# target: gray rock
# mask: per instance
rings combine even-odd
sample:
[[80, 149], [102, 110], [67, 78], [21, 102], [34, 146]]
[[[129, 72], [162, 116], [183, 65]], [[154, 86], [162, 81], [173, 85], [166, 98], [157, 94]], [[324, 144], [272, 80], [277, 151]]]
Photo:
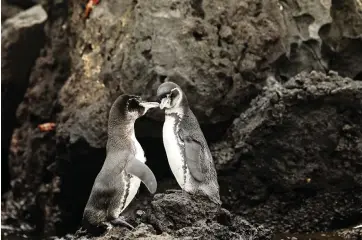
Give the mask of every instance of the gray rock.
[[331, 1], [315, 0], [310, 1], [302, 0], [297, 2], [293, 1], [286, 1], [280, 2], [281, 11], [286, 22], [286, 34], [285, 38], [286, 42], [286, 53], [278, 59], [277, 63], [278, 67], [278, 71], [280, 75], [288, 79], [303, 71], [309, 71], [313, 70], [324, 71], [328, 68], [328, 61], [322, 53], [322, 48], [323, 40], [319, 35], [320, 28], [332, 23], [333, 19], [330, 13], [331, 5]]
[[315, 70], [322, 71], [335, 70], [342, 76], [353, 78], [361, 78], [362, 67], [361, 60], [362, 26], [361, 6], [359, 0], [333, 1], [315, 0], [311, 1], [307, 0], [299, 1], [285, 1], [281, 2], [281, 11], [286, 22], [286, 54], [282, 55], [276, 63], [279, 74], [287, 79], [294, 76], [302, 71], [308, 71]]
[[345, 76], [359, 80], [362, 80], [362, 51], [360, 47], [362, 44], [362, 14], [361, 16], [362, 9], [360, 0], [348, 0], [344, 1], [335, 1], [331, 8], [331, 15], [333, 18], [332, 24], [325, 26], [325, 28], [321, 30], [320, 35], [325, 44], [325, 54], [329, 60], [329, 69], [337, 71], [341, 76]]
[[44, 24], [47, 18], [47, 14], [40, 5], [39, 5], [22, 12], [4, 22], [2, 29], [2, 77], [3, 93], [8, 93], [10, 86], [16, 89], [23, 89], [27, 87], [29, 73], [31, 68], [33, 65], [36, 58], [39, 54], [40, 49], [43, 45], [44, 37]]
[[[74, 70], [77, 80], [64, 86], [64, 96], [78, 88], [87, 89], [88, 97], [81, 93], [76, 99], [71, 98], [62, 103], [65, 111], [71, 111], [74, 104], [78, 105], [77, 110], [98, 101], [98, 96], [123, 92], [138, 94], [152, 100], [159, 84], [166, 79], [177, 82], [186, 92], [192, 107], [201, 122], [212, 123], [228, 120], [248, 103], [246, 99], [256, 94], [261, 87], [259, 83], [265, 71], [260, 67], [283, 53], [281, 41], [279, 22], [273, 16], [280, 15], [276, 1], [266, 5], [263, 1], [228, 1], [215, 1], [208, 2], [148, 1], [135, 4], [131, 1], [112, 1], [102, 2], [95, 7], [88, 20], [83, 24], [79, 17], [82, 10], [75, 3], [71, 27], [71, 31], [75, 34], [73, 61], [75, 64]], [[148, 116], [158, 120], [162, 119], [162, 114], [156, 111]], [[259, 18], [253, 17], [259, 13]]]
[[[1, 45], [1, 96], [2, 102], [7, 104], [2, 104], [2, 138], [3, 142], [2, 147], [2, 168], [7, 169], [7, 161], [12, 133], [16, 122], [15, 113], [18, 106], [22, 100], [29, 82], [29, 78], [30, 72], [38, 55], [40, 50], [44, 43], [44, 24], [47, 19], [47, 15], [41, 6], [35, 6], [8, 19], [2, 24]], [[5, 191], [8, 186], [3, 186]]]
[[10, 4], [5, 0], [1, 0], [1, 22], [3, 23], [6, 19], [10, 18], [19, 13], [23, 10], [22, 9], [16, 6]]
[[[57, 94], [63, 83], [68, 78], [70, 67], [69, 61], [68, 38], [65, 26], [65, 21], [68, 14], [64, 10], [65, 6], [54, 5], [49, 14], [46, 22], [27, 29], [20, 28], [27, 34], [18, 40], [25, 46], [19, 45], [13, 48], [24, 55], [16, 54], [16, 57], [24, 57], [24, 59], [16, 59], [18, 65], [14, 66], [16, 73], [21, 72], [23, 67], [29, 66], [28, 74], [25, 80], [29, 84], [24, 84], [25, 95], [13, 95], [20, 98], [21, 102], [17, 108], [13, 123], [17, 124], [12, 135], [8, 158], [10, 176], [7, 180], [11, 182], [11, 194], [2, 197], [2, 203], [6, 203], [2, 209], [2, 223], [11, 223], [15, 226], [22, 226], [22, 222], [30, 223], [31, 231], [36, 231], [40, 234], [49, 235], [54, 234], [56, 224], [60, 221], [59, 206], [55, 204], [57, 198], [60, 191], [60, 184], [63, 180], [59, 181], [59, 165], [56, 161], [56, 149], [55, 131], [43, 132], [39, 130], [38, 124], [49, 122], [55, 122], [55, 115], [57, 111]], [[32, 65], [26, 63], [28, 54], [40, 50], [39, 55]], [[38, 6], [28, 10], [43, 17], [44, 11]], [[29, 17], [23, 20], [27, 24], [38, 22]], [[13, 41], [19, 36], [15, 34], [8, 37]], [[43, 42], [45, 36], [45, 46], [37, 46]], [[2, 163], [6, 162], [4, 157]], [[35, 221], [39, 223], [34, 225]]]

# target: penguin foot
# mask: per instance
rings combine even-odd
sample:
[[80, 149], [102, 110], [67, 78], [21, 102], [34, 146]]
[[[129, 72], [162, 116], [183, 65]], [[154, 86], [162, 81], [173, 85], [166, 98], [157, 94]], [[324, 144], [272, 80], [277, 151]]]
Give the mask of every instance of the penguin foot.
[[182, 193], [185, 191], [181, 189], [168, 189], [167, 188], [166, 193]]
[[121, 226], [125, 226], [131, 229], [134, 229], [134, 227], [130, 224], [121, 216], [119, 217], [118, 218], [111, 221], [112, 224], [115, 225]]

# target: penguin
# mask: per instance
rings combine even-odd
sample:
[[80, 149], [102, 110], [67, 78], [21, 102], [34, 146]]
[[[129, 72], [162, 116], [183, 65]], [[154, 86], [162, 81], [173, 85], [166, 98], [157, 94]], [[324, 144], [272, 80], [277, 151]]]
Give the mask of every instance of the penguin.
[[172, 82], [165, 82], [160, 85], [157, 90], [157, 96], [160, 101], [160, 109], [165, 109], [165, 119], [163, 127], [163, 143], [171, 170], [182, 190], [188, 193], [205, 195], [216, 204], [221, 205], [219, 193], [219, 185], [217, 179], [217, 175], [212, 156], [197, 119], [194, 114], [190, 109], [186, 95], [178, 85]]
[[132, 229], [134, 227], [127, 222], [120, 215], [130, 203], [138, 191], [141, 181], [145, 184], [151, 194], [155, 194], [157, 187], [157, 182], [155, 176], [145, 163], [146, 159], [142, 148], [135, 136], [134, 124], [137, 119], [145, 114], [149, 109], [158, 107], [160, 103], [154, 102], [145, 102], [139, 96], [129, 95], [121, 95], [116, 100], [110, 109], [108, 123], [108, 138], [106, 148], [106, 158], [102, 167], [95, 180], [83, 214], [82, 225], [84, 229], [90, 232], [95, 231], [104, 231], [113, 227], [113, 225], [123, 225]]

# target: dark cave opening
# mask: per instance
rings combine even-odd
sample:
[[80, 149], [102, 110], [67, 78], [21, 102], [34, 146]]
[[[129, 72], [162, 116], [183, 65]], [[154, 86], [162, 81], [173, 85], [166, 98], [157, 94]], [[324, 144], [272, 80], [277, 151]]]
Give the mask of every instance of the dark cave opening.
[[147, 164], [157, 178], [157, 181], [160, 181], [171, 178], [173, 177], [172, 173], [168, 165], [168, 162], [166, 154], [164, 148], [163, 144], [162, 139], [158, 138], [146, 137], [142, 137], [144, 138], [139, 138], [139, 141], [145, 153], [147, 160], [146, 164]]
[[57, 235], [64, 235], [70, 232], [74, 232], [78, 229], [82, 216], [84, 208], [92, 188], [94, 180], [102, 166], [106, 155], [106, 152], [104, 148], [91, 148], [85, 140], [81, 140], [69, 146], [69, 150], [63, 149], [63, 145], [59, 146], [57, 150], [61, 159], [56, 160], [60, 163], [61, 188], [61, 192], [57, 201], [61, 210], [61, 220], [56, 227]]
[[[10, 175], [9, 171], [8, 154], [8, 148], [3, 148], [4, 143], [3, 145], [2, 143], [1, 156], [1, 194], [3, 194], [10, 190], [11, 189], [10, 184]], [[3, 139], [2, 142], [4, 142]]]
[[362, 72], [359, 72], [354, 78], [354, 80], [362, 81]]
[[1, 127], [2, 131], [1, 136], [1, 172], [2, 176], [1, 178], [2, 182], [1, 183], [2, 193], [8, 192], [11, 188], [10, 184], [9, 159], [10, 148], [14, 129], [17, 127], [17, 123], [16, 112], [17, 108], [21, 102], [26, 90], [27, 84], [26, 82], [23, 86], [19, 86], [15, 84], [9, 84], [9, 86], [4, 86], [2, 92], [1, 117]]

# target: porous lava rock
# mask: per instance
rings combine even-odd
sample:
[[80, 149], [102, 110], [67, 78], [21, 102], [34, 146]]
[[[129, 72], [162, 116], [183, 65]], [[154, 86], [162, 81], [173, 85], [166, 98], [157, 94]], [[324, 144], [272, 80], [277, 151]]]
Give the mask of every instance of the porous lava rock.
[[[56, 225], [59, 221], [59, 209], [57, 200], [59, 196], [60, 186], [59, 175], [56, 171], [56, 141], [54, 131], [43, 132], [37, 127], [40, 123], [55, 122], [55, 116], [59, 108], [57, 101], [58, 92], [64, 82], [68, 78], [70, 67], [67, 34], [67, 9], [64, 3], [53, 3], [42, 7], [38, 5], [20, 13], [21, 18], [25, 25], [40, 21], [42, 16], [47, 16], [48, 21], [43, 20], [24, 36], [20, 38], [23, 43], [11, 51], [24, 51], [23, 55], [19, 54], [11, 57], [10, 64], [15, 71], [10, 75], [14, 77], [28, 73], [23, 80], [26, 85], [22, 96], [12, 93], [11, 98], [19, 98], [19, 105], [14, 110], [14, 118], [13, 123], [15, 128], [11, 136], [11, 140], [7, 158], [1, 158], [4, 164], [8, 157], [9, 169], [1, 169], [9, 172], [9, 179], [2, 178], [3, 182], [9, 181], [12, 190], [2, 195], [2, 225], [10, 224], [19, 230], [28, 233], [34, 232], [38, 235], [53, 235], [56, 231]], [[38, 50], [39, 56], [31, 63], [24, 64], [32, 58], [28, 53]], [[35, 11], [39, 16], [35, 16], [36, 21], [23, 15]], [[2, 101], [3, 106], [12, 106], [8, 101]], [[10, 126], [1, 125], [3, 130], [9, 130]], [[10, 35], [11, 39], [15, 40], [17, 35]], [[22, 69], [28, 67], [28, 72]], [[2, 81], [5, 81], [3, 71]], [[20, 61], [18, 57], [24, 57]], [[2, 94], [2, 98], [6, 95]]]
[[[38, 234], [59, 235], [76, 231], [95, 178], [105, 158], [108, 111], [113, 101], [122, 93], [138, 94], [149, 100], [154, 100], [155, 91], [161, 82], [173, 80], [183, 88], [209, 142], [217, 142], [213, 147], [214, 159], [217, 165], [222, 198], [226, 208], [256, 225], [265, 223], [276, 231], [318, 231], [349, 227], [361, 221], [360, 113], [361, 47], [361, 0], [334, 1], [328, 0], [270, 1], [254, 0], [162, 1], [104, 0], [94, 7], [89, 17], [85, 19], [81, 1], [41, 1], [49, 19], [45, 24], [46, 44], [32, 69], [29, 79], [24, 80], [25, 94], [10, 95], [18, 99], [16, 105], [6, 105], [16, 116], [17, 125], [13, 133], [5, 134], [11, 143], [2, 153], [10, 151], [2, 160], [9, 157], [11, 189], [2, 199], [2, 222], [19, 228], [21, 220], [29, 223]], [[168, 165], [161, 139], [163, 116], [162, 111], [152, 111], [136, 123], [136, 134], [145, 150], [148, 164], [157, 177], [161, 193], [173, 178]], [[36, 125], [55, 121], [56, 130], [48, 132], [41, 132]], [[25, 9], [37, 1], [12, 1]], [[135, 202], [139, 203], [147, 194], [142, 190]], [[319, 73], [295, 75], [303, 71], [319, 70]], [[144, 225], [139, 227], [140, 234], [152, 228]], [[271, 74], [275, 75], [276, 81], [264, 81]], [[21, 64], [14, 60], [10, 68], [14, 69]], [[326, 74], [329, 70], [337, 71], [340, 75]], [[220, 137], [231, 124], [225, 138]], [[176, 236], [174, 232], [158, 236]], [[3, 125], [6, 130], [15, 128]]]
[[342, 77], [332, 71], [327, 75], [315, 72], [302, 73], [281, 84], [272, 77], [268, 78], [265, 92], [252, 101], [250, 107], [235, 120], [223, 140], [211, 147], [216, 164], [220, 172], [220, 185], [225, 187], [221, 189], [222, 200], [227, 206], [240, 213], [248, 219], [275, 227], [279, 230], [300, 232], [309, 231], [321, 231], [334, 228], [343, 222], [348, 226], [358, 223], [362, 217], [362, 146], [362, 82]]
[[131, 230], [115, 227], [101, 236], [96, 237], [86, 236], [79, 236], [72, 239], [97, 239], [101, 240], [112, 239], [168, 239], [229, 239], [233, 240], [246, 239], [271, 239], [272, 235], [271, 231], [263, 226], [255, 227], [247, 221], [239, 216], [235, 216], [225, 209], [221, 208], [208, 200], [207, 198], [200, 196], [193, 196], [182, 192], [174, 193], [156, 194], [150, 204], [144, 209], [140, 211], [145, 213], [137, 218], [143, 219], [135, 229]]
[[[7, 169], [8, 156], [13, 130], [16, 125], [16, 118], [15, 114], [17, 108], [23, 99], [24, 95], [29, 83], [29, 76], [33, 65], [44, 43], [44, 25], [47, 18], [47, 14], [41, 6], [37, 5], [25, 11], [19, 13], [8, 19], [2, 24], [1, 43], [1, 96], [2, 104], [1, 108], [2, 114], [2, 149], [2, 168]], [[8, 190], [7, 180], [2, 184], [3, 190]], [[8, 173], [6, 170], [2, 173]]]

